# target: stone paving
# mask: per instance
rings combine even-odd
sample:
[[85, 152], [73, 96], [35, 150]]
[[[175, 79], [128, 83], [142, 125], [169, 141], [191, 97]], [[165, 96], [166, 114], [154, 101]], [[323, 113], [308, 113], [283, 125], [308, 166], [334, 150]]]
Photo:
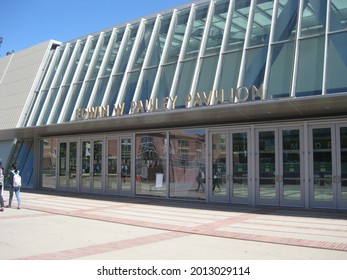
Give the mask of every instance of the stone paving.
[[34, 260], [106, 259], [158, 259], [162, 260], [175, 259], [214, 259], [291, 260], [332, 259], [347, 260], [347, 211], [313, 210], [290, 208], [240, 206], [220, 204], [209, 204], [202, 202], [177, 201], [147, 198], [127, 198], [69, 194], [22, 192], [22, 209], [17, 211], [15, 199], [12, 208], [0, 213], [1, 240], [0, 245], [0, 259], [5, 260], [25, 259]]

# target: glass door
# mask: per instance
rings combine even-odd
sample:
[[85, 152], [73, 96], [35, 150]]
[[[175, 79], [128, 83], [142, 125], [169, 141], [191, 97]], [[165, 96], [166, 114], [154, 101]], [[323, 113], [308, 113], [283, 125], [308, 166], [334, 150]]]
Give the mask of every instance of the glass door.
[[339, 137], [337, 138], [338, 142], [337, 147], [339, 148], [339, 152], [337, 153], [337, 157], [338, 167], [337, 174], [335, 178], [335, 181], [337, 185], [338, 207], [338, 208], [343, 209], [347, 209], [347, 125], [343, 125], [345, 126], [338, 126]]
[[77, 171], [77, 142], [73, 141], [61, 141], [59, 144], [59, 152], [58, 175], [59, 173], [58, 180], [58, 190], [70, 191], [69, 190], [73, 191], [77, 191], [77, 179], [78, 179], [76, 171]]
[[326, 126], [314, 126], [310, 128], [310, 146], [312, 150], [310, 154], [310, 160], [311, 170], [309, 179], [310, 187], [310, 199], [311, 207], [328, 208], [334, 208], [347, 209], [347, 125], [328, 125]]
[[279, 164], [278, 153], [278, 134], [277, 130], [264, 130], [262, 131], [257, 131], [257, 146], [256, 161], [257, 165], [256, 172], [257, 175], [255, 179], [256, 183], [256, 198], [257, 204], [272, 205], [279, 205], [279, 169], [278, 162]]
[[83, 192], [102, 193], [104, 189], [102, 188], [103, 184], [102, 176], [103, 166], [103, 140], [99, 139], [85, 139], [87, 140], [82, 140], [81, 145], [81, 156], [82, 160], [81, 171], [81, 189]]
[[131, 161], [132, 143], [131, 138], [124, 137], [120, 138], [111, 138], [107, 139], [107, 157], [106, 188], [106, 194], [117, 194], [130, 195], [132, 191], [131, 169], [132, 167]]
[[295, 206], [300, 207], [304, 207], [304, 186], [303, 157], [302, 128], [290, 127], [284, 127], [279, 129], [257, 130], [256, 174], [256, 200], [257, 204], [268, 205]]
[[238, 131], [215, 133], [211, 134], [212, 151], [211, 155], [212, 175], [212, 179], [211, 200], [216, 202], [237, 203], [250, 203], [250, 195], [249, 188], [250, 182], [249, 169], [249, 152], [250, 144], [249, 133], [248, 129], [243, 131]]

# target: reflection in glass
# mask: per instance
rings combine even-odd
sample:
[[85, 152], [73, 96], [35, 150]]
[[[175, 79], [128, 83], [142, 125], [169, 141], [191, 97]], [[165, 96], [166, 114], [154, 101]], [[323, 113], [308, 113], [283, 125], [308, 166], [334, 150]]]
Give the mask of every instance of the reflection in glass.
[[194, 94], [190, 92], [190, 91], [195, 68], [196, 64], [196, 60], [192, 60], [188, 61], [182, 62], [181, 69], [179, 77], [177, 91], [176, 90], [177, 99], [175, 105], [176, 108], [182, 108], [186, 107], [186, 103], [187, 95], [190, 94]]
[[248, 197], [248, 141], [247, 132], [241, 133], [233, 133], [232, 139], [233, 155], [233, 187], [232, 196], [235, 197], [245, 198]]
[[[256, 48], [247, 50], [246, 53], [246, 57], [247, 62], [246, 66], [246, 70], [244, 79], [243, 84], [245, 86], [250, 90], [253, 85], [259, 88], [260, 88], [263, 83], [264, 79], [264, 75], [266, 62], [267, 52], [268, 47], [259, 47], [261, 48]], [[252, 96], [250, 93], [248, 99], [251, 100]], [[257, 100], [260, 97], [256, 97]]]
[[215, 3], [214, 15], [213, 16], [211, 25], [209, 29], [209, 35], [207, 41], [205, 53], [205, 55], [215, 54], [219, 54], [222, 42], [224, 29], [225, 29], [225, 25], [228, 11], [229, 3], [229, 1], [222, 1], [219, 3]]
[[254, 15], [253, 23], [252, 27], [251, 32], [250, 46], [252, 46], [268, 44], [269, 40], [270, 29], [272, 20], [273, 7], [274, 1], [261, 1], [257, 3]]
[[91, 172], [90, 168], [91, 164], [90, 162], [91, 154], [91, 146], [90, 141], [83, 141], [82, 144], [82, 188], [90, 188], [90, 178]]
[[347, 127], [344, 127], [340, 128], [340, 134], [341, 158], [341, 199], [343, 203], [347, 203]]
[[346, 50], [347, 40], [347, 34], [345, 31], [344, 33], [329, 35], [328, 46], [327, 65], [327, 69], [326, 73], [327, 77], [326, 88], [327, 86], [327, 93], [331, 93], [346, 92], [347, 90], [347, 54]]
[[292, 40], [291, 42], [280, 44], [275, 45], [272, 47], [271, 64], [268, 88], [267, 92], [269, 96], [269, 99], [276, 98], [281, 98], [290, 97], [291, 92], [292, 76], [294, 61], [294, 48], [295, 44]]
[[219, 102], [223, 102], [222, 93], [222, 89], [224, 92], [224, 101], [228, 101], [231, 102], [230, 93], [231, 89], [232, 89], [236, 90], [237, 86], [238, 79], [241, 59], [242, 55], [242, 51], [237, 51], [239, 52], [234, 52], [226, 54], [223, 55], [222, 69], [220, 77], [220, 79], [218, 91], [218, 100]]
[[136, 177], [136, 195], [142, 195], [158, 196], [165, 197], [166, 195], [167, 178], [166, 169], [166, 160], [167, 156], [166, 151], [166, 133], [159, 133], [141, 134], [136, 135], [135, 149], [136, 157], [136, 171], [135, 169]]
[[313, 129], [313, 160], [314, 176], [313, 195], [314, 201], [333, 201], [332, 171], [332, 163], [331, 128], [320, 128], [318, 129]]
[[297, 22], [299, 7], [299, 0], [279, 0], [277, 16], [275, 28], [274, 41], [282, 41], [295, 39], [295, 36], [297, 32]]
[[189, 16], [190, 9], [186, 9], [178, 12], [178, 16], [173, 37], [170, 41], [171, 42], [169, 50], [168, 56], [166, 59], [165, 63], [175, 63], [179, 60], [178, 59], [183, 42], [183, 40], [187, 25], [187, 23]]
[[226, 179], [227, 173], [226, 151], [227, 153], [226, 147], [227, 143], [226, 142], [226, 134], [225, 133], [221, 134], [213, 134], [212, 137], [212, 175], [213, 177], [212, 182], [213, 186], [212, 187], [212, 191], [214, 196], [220, 196], [227, 197], [227, 183]]
[[137, 71], [129, 73], [129, 76], [125, 92], [125, 96], [123, 101], [124, 103], [124, 113], [128, 113], [131, 107], [131, 105], [138, 81], [139, 75], [140, 75], [140, 71]]
[[62, 187], [66, 187], [67, 185], [66, 177], [67, 173], [67, 143], [60, 143], [59, 148], [59, 186]]
[[131, 160], [131, 152], [132, 144], [131, 139], [122, 139], [121, 142], [121, 179], [122, 177], [121, 184], [121, 190], [130, 191], [131, 189], [131, 173], [132, 175], [131, 168], [132, 167]]
[[93, 188], [97, 190], [101, 190], [102, 186], [102, 169], [103, 156], [102, 158], [103, 152], [103, 145], [101, 140], [96, 140], [98, 141], [94, 141], [93, 158], [94, 158], [93, 163], [93, 185], [92, 183]]
[[202, 58], [201, 68], [200, 70], [197, 88], [197, 93], [198, 91], [201, 95], [204, 91], [207, 97], [213, 89], [213, 85], [216, 71], [218, 60], [218, 55], [215, 56], [212, 56], [204, 58]]
[[43, 139], [41, 142], [42, 146], [42, 158], [41, 162], [42, 182], [42, 187], [45, 188], [55, 189], [56, 187], [56, 182], [57, 176], [56, 178], [57, 156], [57, 139], [53, 138], [48, 138], [50, 139]]
[[322, 95], [323, 68], [324, 62], [324, 36], [301, 40], [300, 40], [298, 67], [297, 81], [296, 88], [296, 97], [302, 96], [317, 95]]
[[193, 23], [192, 31], [191, 31], [189, 40], [186, 53], [185, 54], [185, 59], [196, 59], [198, 55], [199, 52], [205, 25], [207, 14], [209, 4], [201, 5], [197, 6], [197, 10], [195, 12], [195, 19]]
[[326, 22], [326, 18], [327, 0], [308, 0], [304, 2], [304, 9], [302, 19], [302, 23], [301, 36], [303, 37], [315, 35], [319, 35], [324, 34], [325, 30]]
[[153, 20], [150, 20], [146, 21], [145, 25], [145, 29], [142, 35], [141, 41], [140, 41], [135, 58], [134, 64], [132, 70], [140, 70], [143, 64], [145, 56], [147, 53], [150, 40], [153, 30], [155, 20], [151, 19]]
[[76, 188], [77, 186], [77, 175], [76, 171], [77, 161], [77, 142], [70, 142], [69, 149], [69, 187], [72, 188]]
[[167, 108], [162, 108], [163, 100], [169, 96], [176, 68], [176, 64], [171, 64], [162, 67], [161, 75], [159, 80], [159, 84], [157, 92], [158, 103], [160, 109], [165, 109]]
[[174, 131], [170, 133], [170, 163], [169, 167], [170, 173], [170, 197], [205, 199], [206, 195], [205, 190], [206, 183], [205, 156], [206, 151], [205, 136], [205, 130], [183, 130], [181, 131]]
[[235, 6], [235, 8], [232, 14], [232, 22], [230, 30], [228, 37], [227, 47], [225, 51], [238, 50], [242, 50], [244, 44], [247, 27], [248, 20], [251, 0], [245, 0], [241, 1], [236, 1]]
[[300, 130], [282, 130], [283, 162], [283, 196], [284, 200], [300, 200], [301, 198], [300, 163]]
[[108, 175], [107, 180], [108, 184], [107, 187], [107, 191], [116, 191], [117, 189], [117, 178], [118, 168], [117, 164], [118, 156], [117, 150], [118, 152], [118, 140], [116, 139], [112, 139], [108, 140], [108, 154], [107, 152], [108, 158]]
[[276, 176], [275, 172], [276, 172], [275, 166], [276, 162], [275, 160], [276, 156], [275, 151], [275, 131], [265, 131], [263, 132], [259, 132], [259, 195], [258, 193], [260, 199], [274, 199], [276, 196]]
[[347, 1], [339, 0], [331, 0], [330, 15], [330, 26], [329, 24], [330, 31], [335, 31], [345, 29], [347, 28]]

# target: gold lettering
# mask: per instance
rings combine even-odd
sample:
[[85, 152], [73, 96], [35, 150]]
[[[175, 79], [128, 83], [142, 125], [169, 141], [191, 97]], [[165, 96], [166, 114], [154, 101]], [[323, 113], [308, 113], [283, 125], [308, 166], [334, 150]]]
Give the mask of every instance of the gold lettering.
[[189, 104], [192, 99], [192, 97], [189, 93], [186, 97], [186, 105], [185, 105], [187, 109], [189, 106]]
[[259, 99], [264, 100], [265, 97], [264, 92], [264, 85], [262, 84], [260, 88], [261, 88], [261, 90], [257, 89], [253, 84], [252, 89], [252, 100], [254, 101], [256, 97], [256, 94], [261, 98]]
[[114, 104], [114, 111], [116, 116], [118, 116], [123, 115], [124, 109], [124, 104], [125, 106], [124, 102], [121, 104]]
[[137, 105], [136, 109], [136, 113], [142, 112], [143, 114], [145, 111], [143, 104], [141, 99]]
[[168, 110], [167, 105], [168, 107], [169, 100], [170, 98], [169, 97], [165, 97], [162, 102], [162, 109], [163, 111]]
[[153, 111], [154, 109], [154, 101], [151, 99], [147, 100], [146, 99], [146, 103], [145, 108], [147, 112]]
[[200, 107], [201, 106], [203, 105], [202, 102], [199, 92], [197, 92], [194, 98], [193, 107], [197, 107], [196, 106], [197, 103]]
[[[246, 102], [248, 100], [249, 94], [249, 90], [245, 87], [239, 87], [238, 89], [237, 87], [236, 94], [237, 98], [237, 102]], [[244, 95], [242, 99], [242, 96], [242, 91], [244, 91]]]
[[169, 97], [170, 101], [172, 104], [172, 109], [175, 109], [175, 104], [177, 100], [177, 95], [175, 95], [174, 98]]

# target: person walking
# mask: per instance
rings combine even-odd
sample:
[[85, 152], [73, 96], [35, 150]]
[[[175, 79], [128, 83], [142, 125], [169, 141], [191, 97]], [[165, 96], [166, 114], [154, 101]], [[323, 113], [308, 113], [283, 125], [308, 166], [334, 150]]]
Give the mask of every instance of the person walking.
[[0, 162], [0, 210], [1, 212], [4, 211], [4, 201], [3, 197], [4, 183], [4, 174], [1, 160]]
[[19, 174], [19, 170], [17, 168], [16, 164], [12, 164], [12, 168], [9, 175], [10, 190], [9, 204], [6, 206], [9, 208], [13, 207], [12, 206], [12, 201], [14, 192], [15, 193], [17, 201], [17, 209], [21, 209], [20, 189], [21, 187], [21, 178]]

